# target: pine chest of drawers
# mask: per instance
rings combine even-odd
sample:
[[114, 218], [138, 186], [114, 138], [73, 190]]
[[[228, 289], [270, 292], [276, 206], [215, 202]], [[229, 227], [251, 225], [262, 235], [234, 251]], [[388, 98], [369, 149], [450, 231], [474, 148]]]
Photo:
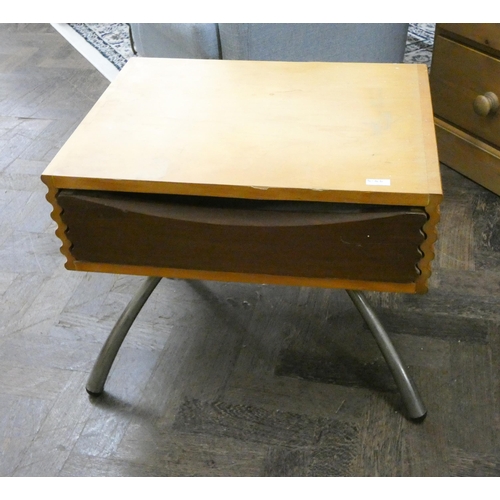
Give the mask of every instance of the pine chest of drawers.
[[435, 117], [437, 141], [440, 161], [494, 192], [500, 195], [500, 111], [499, 107], [500, 89], [500, 24], [437, 24], [430, 79], [432, 100]]

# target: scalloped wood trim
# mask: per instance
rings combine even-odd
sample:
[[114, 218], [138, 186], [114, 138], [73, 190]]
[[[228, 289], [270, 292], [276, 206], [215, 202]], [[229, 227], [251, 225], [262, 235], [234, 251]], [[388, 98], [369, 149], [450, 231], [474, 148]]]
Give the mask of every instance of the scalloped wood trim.
[[56, 222], [57, 226], [55, 233], [62, 243], [60, 250], [67, 260], [65, 264], [66, 269], [74, 270], [75, 268], [73, 255], [71, 253], [72, 244], [67, 236], [67, 227], [62, 220], [61, 216], [62, 212], [62, 209], [57, 202], [56, 196], [59, 191], [60, 190], [51, 186], [46, 183], [48, 187], [48, 191], [46, 195], [47, 201], [52, 205], [53, 209], [50, 215], [52, 219]]
[[428, 220], [422, 229], [426, 236], [425, 240], [421, 247], [421, 251], [423, 252], [423, 256], [418, 264], [421, 274], [416, 281], [416, 293], [427, 293], [428, 289], [428, 281], [431, 275], [431, 261], [435, 258], [434, 245], [437, 239], [437, 229], [436, 227], [440, 219], [440, 208], [439, 204], [442, 197], [439, 195], [430, 195], [430, 197], [428, 205], [424, 207], [429, 217]]

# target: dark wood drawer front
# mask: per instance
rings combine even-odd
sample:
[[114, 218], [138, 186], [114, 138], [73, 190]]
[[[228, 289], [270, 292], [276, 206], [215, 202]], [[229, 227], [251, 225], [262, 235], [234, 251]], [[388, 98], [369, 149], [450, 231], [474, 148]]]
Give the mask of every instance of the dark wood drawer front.
[[72, 245], [71, 252], [76, 261], [183, 269], [320, 278], [330, 278], [405, 283], [413, 283], [419, 274], [417, 264], [423, 255], [419, 249], [425, 237], [421, 230], [427, 219], [425, 210], [417, 208], [246, 200], [235, 200], [220, 198], [187, 197], [61, 190], [56, 198], [62, 209], [61, 218], [68, 228], [67, 236]]
[[437, 28], [448, 31], [448, 36], [453, 37], [457, 35], [465, 38], [481, 46], [483, 50], [491, 49], [496, 51], [500, 51], [500, 24], [496, 23], [447, 23], [445, 24], [438, 24]]
[[500, 146], [500, 110], [485, 116], [481, 116], [475, 112], [473, 105], [476, 98], [489, 92], [494, 93], [500, 99], [500, 60], [440, 36], [436, 36], [430, 79], [433, 107], [436, 115], [446, 120], [496, 146]]

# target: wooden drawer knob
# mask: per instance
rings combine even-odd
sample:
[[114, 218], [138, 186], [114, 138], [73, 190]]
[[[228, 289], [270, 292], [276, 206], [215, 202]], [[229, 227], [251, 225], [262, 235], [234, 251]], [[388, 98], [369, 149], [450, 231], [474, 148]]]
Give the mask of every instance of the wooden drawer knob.
[[487, 92], [483, 95], [480, 95], [475, 98], [473, 105], [474, 110], [478, 115], [483, 116], [493, 115], [498, 110], [499, 106], [499, 100], [497, 96], [492, 92]]

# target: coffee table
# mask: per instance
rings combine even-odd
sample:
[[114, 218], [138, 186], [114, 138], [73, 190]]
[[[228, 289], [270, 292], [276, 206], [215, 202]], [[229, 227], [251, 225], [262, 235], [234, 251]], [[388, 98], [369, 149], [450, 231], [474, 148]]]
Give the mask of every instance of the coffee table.
[[103, 348], [86, 386], [91, 394], [101, 393], [117, 351], [140, 309], [162, 277], [324, 287], [345, 289], [372, 331], [397, 382], [410, 418], [423, 418], [427, 411], [380, 321], [361, 291], [426, 293], [442, 194], [427, 73], [424, 65], [344, 63], [197, 60], [136, 58], [128, 62], [46, 169], [41, 178], [46, 185], [68, 270], [144, 275], [149, 277], [124, 311]]

